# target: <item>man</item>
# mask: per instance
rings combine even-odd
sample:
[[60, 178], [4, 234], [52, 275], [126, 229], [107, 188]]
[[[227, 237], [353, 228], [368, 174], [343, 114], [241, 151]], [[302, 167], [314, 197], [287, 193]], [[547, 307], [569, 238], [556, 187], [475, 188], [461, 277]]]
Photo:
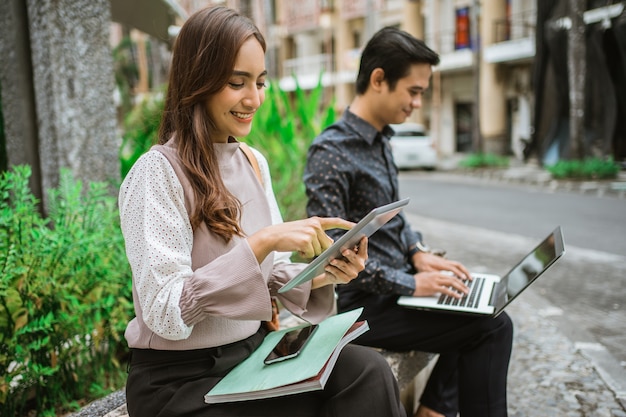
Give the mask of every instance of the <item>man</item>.
[[[356, 340], [359, 344], [399, 351], [416, 350], [440, 353], [439, 358], [422, 396], [416, 417], [456, 416], [459, 411], [462, 417], [507, 416], [506, 383], [512, 343], [513, 326], [509, 317], [504, 313], [495, 318], [478, 318], [447, 313], [428, 312], [397, 306], [396, 301], [399, 295], [423, 296], [443, 293], [458, 297], [467, 292], [464, 280], [471, 279], [468, 270], [460, 263], [429, 253], [420, 233], [413, 230], [401, 212], [369, 239], [369, 258], [358, 278], [337, 290], [339, 312], [364, 306], [363, 318], [368, 320], [371, 330]], [[363, 50], [356, 86], [356, 96], [340, 120], [322, 132], [310, 146], [304, 178], [309, 200], [307, 206], [308, 215], [337, 216], [357, 222], [375, 207], [398, 200], [398, 172], [391, 155], [389, 139], [393, 132], [388, 125], [404, 122], [421, 103], [422, 96], [428, 87], [433, 65], [438, 65], [439, 57], [421, 41], [398, 29], [384, 28], [375, 34]], [[440, 271], [452, 271], [453, 276]]]

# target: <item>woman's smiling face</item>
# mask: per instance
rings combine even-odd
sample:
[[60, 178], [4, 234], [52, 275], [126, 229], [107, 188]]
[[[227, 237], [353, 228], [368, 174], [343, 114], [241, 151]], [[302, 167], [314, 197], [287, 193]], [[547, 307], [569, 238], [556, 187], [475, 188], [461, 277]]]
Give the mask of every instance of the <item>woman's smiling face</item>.
[[216, 130], [212, 132], [212, 142], [226, 143], [229, 136], [238, 137], [244, 137], [250, 133], [253, 115], [263, 102], [265, 98], [265, 84], [267, 72], [265, 66], [265, 56], [262, 46], [255, 37], [249, 37], [238, 51], [232, 74], [227, 84], [221, 91], [209, 98], [207, 105], [207, 114], [214, 124]]

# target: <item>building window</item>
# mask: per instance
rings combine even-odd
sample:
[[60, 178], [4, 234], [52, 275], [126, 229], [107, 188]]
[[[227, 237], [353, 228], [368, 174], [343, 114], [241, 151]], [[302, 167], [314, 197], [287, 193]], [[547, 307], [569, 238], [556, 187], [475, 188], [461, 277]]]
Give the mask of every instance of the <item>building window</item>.
[[456, 9], [455, 36], [455, 50], [466, 49], [471, 47], [470, 20], [470, 7], [464, 7]]
[[332, 0], [320, 0], [320, 7], [321, 11], [332, 11], [334, 8], [334, 1]]
[[362, 33], [358, 30], [353, 30], [352, 34], [353, 46], [357, 49], [362, 47]]
[[505, 22], [506, 20], [505, 27], [505, 33], [504, 35], [506, 40], [510, 40], [511, 38], [511, 23], [512, 19], [511, 4], [511, 0], [505, 0], [506, 2], [506, 12], [505, 10], [506, 15]]

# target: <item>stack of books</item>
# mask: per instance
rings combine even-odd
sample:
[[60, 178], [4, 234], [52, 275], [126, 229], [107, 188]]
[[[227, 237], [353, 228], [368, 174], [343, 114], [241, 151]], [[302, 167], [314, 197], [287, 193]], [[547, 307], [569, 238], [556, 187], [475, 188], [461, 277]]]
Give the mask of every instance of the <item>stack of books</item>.
[[234, 368], [212, 389], [205, 396], [205, 403], [216, 403], [251, 400], [274, 397], [323, 389], [343, 347], [369, 329], [366, 321], [357, 321], [361, 314], [362, 308], [332, 316], [322, 322], [296, 357], [265, 365], [264, 360], [285, 334], [295, 328], [281, 330], [269, 333], [261, 345], [249, 357]]

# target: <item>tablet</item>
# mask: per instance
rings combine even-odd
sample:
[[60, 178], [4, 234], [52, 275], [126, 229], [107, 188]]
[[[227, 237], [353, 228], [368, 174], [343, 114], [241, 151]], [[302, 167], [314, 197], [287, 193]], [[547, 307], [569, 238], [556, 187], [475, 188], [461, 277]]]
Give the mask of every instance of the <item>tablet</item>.
[[347, 248], [354, 248], [364, 236], [370, 237], [375, 232], [397, 214], [401, 211], [402, 208], [408, 205], [410, 199], [407, 198], [396, 202], [376, 208], [371, 211], [360, 221], [311, 262], [308, 266], [281, 288], [278, 292], [283, 293], [323, 273], [326, 266], [333, 259], [341, 257], [341, 252]]

